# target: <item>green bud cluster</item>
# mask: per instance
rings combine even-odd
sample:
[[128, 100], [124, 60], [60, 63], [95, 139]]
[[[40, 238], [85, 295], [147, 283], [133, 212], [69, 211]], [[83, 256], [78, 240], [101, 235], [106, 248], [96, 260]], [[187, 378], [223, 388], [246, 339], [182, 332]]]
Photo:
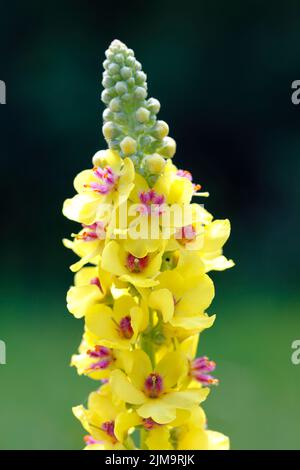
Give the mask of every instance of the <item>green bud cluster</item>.
[[157, 120], [157, 115], [160, 109], [160, 102], [154, 98], [147, 98], [147, 78], [140, 63], [135, 59], [134, 52], [118, 40], [114, 40], [106, 52], [106, 59], [103, 64], [104, 70], [102, 84], [104, 88], [101, 98], [106, 107], [103, 113], [104, 124], [102, 129], [105, 140], [110, 148], [118, 151], [122, 157], [130, 157], [134, 163], [137, 170], [145, 176], [150, 178], [162, 172], [166, 159], [174, 157], [176, 149], [175, 140], [168, 136], [169, 130], [168, 124], [161, 120]]

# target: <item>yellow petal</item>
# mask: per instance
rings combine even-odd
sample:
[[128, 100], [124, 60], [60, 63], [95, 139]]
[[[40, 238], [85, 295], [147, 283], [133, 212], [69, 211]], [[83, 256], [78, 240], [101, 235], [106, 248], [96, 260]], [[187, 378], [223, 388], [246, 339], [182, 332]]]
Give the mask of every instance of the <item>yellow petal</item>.
[[161, 312], [164, 322], [168, 322], [173, 316], [174, 312], [174, 301], [172, 293], [167, 289], [159, 289], [152, 292], [149, 297], [149, 306], [152, 308]]
[[190, 360], [194, 358], [196, 354], [198, 345], [199, 336], [198, 334], [189, 337], [180, 343], [180, 349], [188, 358]]
[[209, 317], [206, 313], [202, 315], [195, 316], [191, 316], [183, 317], [185, 316], [173, 317], [169, 322], [176, 328], [182, 328], [186, 330], [192, 330], [190, 331], [200, 332], [212, 326], [217, 316], [213, 315]]
[[115, 317], [117, 321], [130, 314], [130, 310], [134, 307], [138, 306], [137, 305], [133, 297], [129, 295], [124, 295], [122, 296], [121, 296], [115, 300], [113, 309], [114, 313], [114, 317]]
[[98, 276], [98, 271], [96, 267], [86, 267], [77, 272], [74, 278], [74, 282], [75, 286], [80, 286], [89, 285], [91, 280], [96, 277]]
[[230, 446], [230, 442], [228, 437], [218, 432], [212, 431], [207, 431], [208, 438], [208, 442], [209, 450], [229, 450]]
[[188, 371], [188, 364], [186, 359], [182, 353], [178, 351], [167, 354], [161, 359], [156, 368], [156, 371], [162, 376], [163, 380], [164, 390], [168, 390], [178, 384], [178, 383], [182, 377], [187, 375]]
[[191, 389], [183, 391], [173, 392], [169, 393], [162, 398], [163, 403], [167, 406], [170, 406], [181, 409], [188, 409], [186, 410], [192, 409], [195, 405], [199, 404], [204, 401], [209, 393], [209, 388], [201, 388], [199, 389]]
[[87, 286], [72, 287], [68, 290], [67, 295], [67, 307], [70, 312], [77, 318], [82, 318], [87, 312], [91, 305], [92, 305], [100, 300], [102, 296], [98, 286], [94, 285], [85, 285]]
[[156, 423], [163, 424], [169, 423], [176, 418], [176, 408], [172, 406], [169, 406], [165, 403], [159, 398], [154, 399], [150, 399], [144, 404], [137, 409], [137, 413], [143, 418], [147, 418], [151, 417]]
[[221, 249], [229, 237], [230, 233], [230, 221], [227, 219], [223, 220], [216, 220], [209, 224], [205, 228], [205, 233], [203, 249], [204, 252], [213, 252]]
[[193, 315], [201, 313], [209, 306], [213, 299], [214, 295], [214, 285], [211, 279], [207, 275], [203, 275], [196, 286], [186, 291], [180, 300], [176, 305], [175, 311], [175, 315], [178, 316], [182, 315], [183, 316]]
[[172, 447], [169, 440], [170, 434], [168, 428], [165, 426], [159, 426], [155, 427], [147, 433], [146, 444], [149, 450], [170, 450], [173, 448]]
[[183, 432], [183, 436], [179, 439], [178, 444], [178, 450], [208, 450], [209, 448], [209, 442], [208, 438], [207, 433], [204, 429], [192, 429], [191, 432]]
[[142, 421], [140, 417], [138, 416], [136, 412], [128, 410], [119, 414], [116, 418], [115, 422], [114, 431], [115, 435], [120, 442], [124, 442], [127, 436], [129, 430], [134, 427], [140, 425]]
[[150, 359], [144, 351], [140, 350], [133, 351], [133, 363], [130, 375], [132, 382], [138, 390], [143, 390], [145, 381], [148, 376], [152, 371], [152, 367]]
[[125, 266], [126, 260], [126, 256], [124, 251], [120, 245], [115, 241], [110, 241], [105, 247], [102, 254], [101, 264], [101, 268], [118, 276], [126, 275], [128, 271]]
[[125, 374], [119, 370], [114, 370], [111, 374], [111, 378], [110, 380], [112, 391], [122, 400], [128, 403], [139, 405], [145, 402], [146, 398], [144, 394], [133, 385], [129, 381]]

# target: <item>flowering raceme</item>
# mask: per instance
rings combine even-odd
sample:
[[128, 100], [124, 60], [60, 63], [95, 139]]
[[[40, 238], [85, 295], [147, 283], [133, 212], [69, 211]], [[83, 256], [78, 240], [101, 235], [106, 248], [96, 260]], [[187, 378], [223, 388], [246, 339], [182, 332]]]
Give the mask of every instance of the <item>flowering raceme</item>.
[[90, 168], [81, 172], [74, 180], [76, 195], [64, 203], [63, 212], [66, 217], [81, 224], [79, 231], [63, 243], [80, 258], [70, 268], [75, 274], [74, 284], [67, 293], [67, 309], [77, 318], [84, 318], [84, 334], [78, 353], [72, 356], [72, 364], [79, 372], [97, 381], [97, 390], [90, 394], [86, 408], [81, 405], [73, 408], [73, 412], [88, 433], [85, 439], [87, 449], [212, 450], [229, 448], [229, 439], [221, 433], [208, 430], [205, 415], [201, 405], [209, 394], [210, 387], [219, 382], [212, 374], [216, 365], [205, 356], [197, 357], [199, 335], [214, 324], [215, 316], [206, 312], [214, 297], [214, 285], [208, 273], [213, 270], [223, 270], [233, 266], [233, 262], [225, 258], [222, 249], [230, 234], [229, 220], [215, 220], [204, 207], [191, 201], [196, 196], [207, 196], [193, 180], [189, 172], [178, 168], [171, 162], [176, 150], [175, 141], [168, 136], [168, 124], [156, 118], [161, 106], [157, 99], [147, 97], [146, 77], [132, 50], [116, 39], [105, 53], [102, 100], [107, 107], [103, 114], [103, 133], [109, 148], [95, 153]]

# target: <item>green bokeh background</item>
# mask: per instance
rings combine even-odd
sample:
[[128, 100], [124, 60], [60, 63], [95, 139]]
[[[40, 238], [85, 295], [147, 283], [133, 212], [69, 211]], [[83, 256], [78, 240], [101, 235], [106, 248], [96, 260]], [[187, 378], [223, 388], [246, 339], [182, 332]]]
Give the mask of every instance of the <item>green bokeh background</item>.
[[62, 201], [73, 193], [72, 180], [76, 173], [89, 165], [91, 156], [105, 145], [101, 133], [101, 65], [106, 47], [116, 36], [134, 49], [148, 76], [150, 94], [162, 102], [160, 117], [168, 122], [178, 145], [176, 164], [192, 170], [194, 177], [212, 194], [205, 206], [218, 217], [230, 217], [233, 231], [225, 252], [238, 263], [232, 271], [213, 274], [217, 295], [209, 312], [218, 314], [215, 326], [201, 336], [200, 351], [217, 360], [220, 383], [205, 404], [210, 427], [230, 435], [233, 449], [300, 449], [300, 367], [291, 363], [291, 342], [300, 338], [299, 298], [299, 226], [300, 108], [291, 103], [291, 82], [300, 78], [300, 2], [222, 1], [175, 2], [154, 0], [148, 4], [136, 1], [124, 3], [70, 0], [45, 2], [1, 1], [0, 30], [0, 78], [7, 84], [7, 104], [0, 107], [1, 184], [2, 194], [0, 337], [7, 344], [7, 365], [0, 365], [0, 449], [77, 449], [82, 447], [83, 431], [71, 414], [71, 407], [86, 400], [95, 383], [78, 376], [69, 366], [69, 359], [79, 343], [83, 325], [66, 312], [65, 293], [72, 281], [68, 266], [76, 259], [62, 247], [61, 239], [73, 231], [76, 226], [61, 216]]

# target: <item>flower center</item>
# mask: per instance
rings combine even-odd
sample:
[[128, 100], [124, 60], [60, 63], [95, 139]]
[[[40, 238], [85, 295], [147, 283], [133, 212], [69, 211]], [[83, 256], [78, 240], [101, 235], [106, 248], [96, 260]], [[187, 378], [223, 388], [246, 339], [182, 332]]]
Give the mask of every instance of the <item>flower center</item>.
[[106, 369], [114, 360], [113, 353], [112, 355], [112, 350], [103, 346], [96, 345], [94, 349], [92, 350], [88, 350], [87, 353], [90, 358], [95, 359], [96, 359], [96, 362], [91, 365], [88, 369], [91, 370]]
[[175, 234], [175, 238], [177, 239], [180, 244], [185, 245], [188, 243], [192, 242], [196, 237], [197, 233], [195, 228], [191, 223], [190, 225], [184, 226], [178, 229]]
[[157, 194], [152, 188], [151, 190], [142, 192], [139, 194], [139, 198], [142, 204], [140, 205], [139, 210], [140, 213], [146, 215], [161, 215], [163, 212], [163, 205], [165, 201], [165, 197], [162, 195]]
[[105, 432], [112, 440], [114, 443], [118, 441], [117, 440], [114, 431], [114, 425], [115, 425], [114, 421], [106, 421], [108, 422], [104, 422], [101, 426], [101, 430]]
[[105, 234], [106, 232], [104, 224], [101, 222], [95, 222], [94, 224], [88, 225], [83, 224], [84, 231], [76, 236], [76, 239], [82, 240], [86, 242], [94, 241], [98, 239], [102, 240], [105, 239]]
[[100, 181], [98, 181], [83, 185], [87, 188], [91, 189], [97, 193], [102, 194], [107, 194], [114, 190], [119, 177], [113, 171], [111, 167], [107, 166], [103, 168], [99, 167], [93, 168], [94, 176]]
[[131, 339], [134, 333], [131, 323], [131, 317], [129, 316], [125, 316], [120, 320], [119, 327], [120, 333], [122, 337], [127, 339]]
[[217, 379], [211, 375], [210, 376], [210, 372], [214, 371], [216, 367], [216, 363], [213, 361], [211, 361], [205, 356], [194, 359], [191, 363], [190, 373], [194, 378], [204, 386], [215, 385], [219, 383], [218, 379]]
[[132, 272], [138, 273], [141, 272], [148, 266], [149, 262], [149, 256], [147, 255], [144, 257], [140, 258], [136, 257], [131, 254], [128, 254], [127, 259], [126, 267]]
[[161, 376], [159, 374], [155, 373], [150, 373], [152, 374], [149, 374], [145, 381], [144, 386], [145, 393], [151, 398], [158, 398], [161, 394], [163, 390], [163, 380]]

